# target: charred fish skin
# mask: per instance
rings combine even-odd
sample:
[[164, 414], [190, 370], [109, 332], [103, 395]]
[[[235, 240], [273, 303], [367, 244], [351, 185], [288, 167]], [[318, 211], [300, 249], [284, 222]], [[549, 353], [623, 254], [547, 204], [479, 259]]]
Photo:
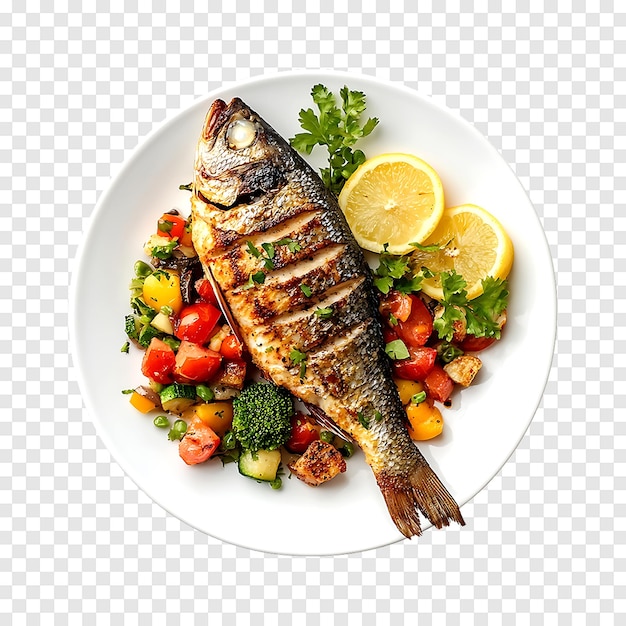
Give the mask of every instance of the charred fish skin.
[[316, 406], [357, 442], [374, 474], [395, 525], [406, 538], [421, 534], [419, 511], [437, 527], [447, 526], [452, 520], [464, 525], [459, 507], [413, 443], [406, 430], [404, 410], [394, 384], [377, 313], [378, 303], [369, 267], [334, 197], [324, 186], [319, 177], [273, 128], [238, 98], [228, 103], [216, 100], [207, 115], [197, 149], [192, 204], [192, 236], [203, 266], [216, 279], [255, 364], [265, 375], [308, 404]]

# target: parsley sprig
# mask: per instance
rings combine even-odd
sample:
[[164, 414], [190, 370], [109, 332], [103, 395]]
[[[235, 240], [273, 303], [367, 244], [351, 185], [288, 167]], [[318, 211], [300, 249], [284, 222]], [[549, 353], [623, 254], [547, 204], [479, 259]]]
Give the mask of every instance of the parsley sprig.
[[431, 277], [432, 273], [426, 268], [422, 268], [418, 272], [414, 272], [410, 265], [410, 255], [397, 256], [387, 253], [388, 244], [385, 244], [382, 251], [379, 256], [379, 266], [374, 272], [374, 284], [382, 294], [388, 294], [390, 290], [394, 289], [405, 294], [420, 292], [422, 280], [427, 277]]
[[467, 301], [466, 281], [461, 275], [453, 271], [440, 273], [443, 293], [441, 304], [443, 311], [442, 315], [434, 320], [433, 327], [437, 332], [440, 339], [451, 340], [454, 334], [454, 323], [464, 318], [466, 322], [466, 329], [468, 333], [477, 337], [491, 337], [500, 338], [500, 327], [498, 323], [498, 317], [507, 308], [508, 300], [508, 284], [506, 280], [488, 277], [482, 281], [483, 293], [472, 300]]
[[310, 154], [316, 145], [326, 146], [329, 154], [329, 167], [320, 169], [321, 177], [326, 187], [336, 194], [340, 192], [346, 180], [366, 159], [363, 151], [351, 149], [358, 140], [370, 134], [379, 122], [378, 117], [369, 118], [362, 127], [359, 120], [366, 107], [366, 98], [363, 92], [350, 90], [345, 85], [340, 91], [341, 109], [337, 104], [335, 95], [325, 85], [317, 84], [312, 88], [311, 95], [319, 110], [319, 116], [311, 109], [301, 109], [299, 116], [300, 125], [305, 132], [296, 134], [290, 141], [291, 145], [300, 152]]

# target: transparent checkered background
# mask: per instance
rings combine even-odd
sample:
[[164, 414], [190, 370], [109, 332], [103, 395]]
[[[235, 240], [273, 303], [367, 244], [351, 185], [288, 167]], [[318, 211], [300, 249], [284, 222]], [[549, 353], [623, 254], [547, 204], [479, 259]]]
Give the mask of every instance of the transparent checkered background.
[[[418, 2], [386, 2], [326, 0], [299, 2], [269, 1], [112, 3], [14, 1], [0, 3], [1, 97], [0, 334], [0, 622], [4, 624], [205, 624], [264, 623], [271, 624], [417, 624], [523, 624], [625, 624], [625, 535], [626, 223], [626, 19], [623, 2], [599, 2], [599, 9], [583, 13], [584, 2], [534, 3], [518, 2], [503, 14], [499, 2]], [[559, 303], [557, 347], [545, 396], [527, 435], [505, 468], [463, 511], [470, 524], [370, 552], [332, 558], [289, 558], [262, 554], [224, 544], [191, 529], [156, 506], [126, 478], [97, 437], [82, 404], [68, 352], [68, 289], [77, 245], [100, 193], [133, 147], [161, 120], [221, 83], [293, 68], [345, 68], [405, 83], [460, 112], [495, 144], [526, 187], [546, 230], [557, 274]], [[460, 12], [473, 3], [474, 13]]]

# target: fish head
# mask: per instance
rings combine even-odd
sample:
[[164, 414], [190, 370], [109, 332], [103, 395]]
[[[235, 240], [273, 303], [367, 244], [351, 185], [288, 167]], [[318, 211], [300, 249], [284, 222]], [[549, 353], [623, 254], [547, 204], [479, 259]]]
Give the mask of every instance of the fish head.
[[226, 210], [267, 192], [280, 187], [284, 181], [284, 176], [278, 163], [279, 150], [273, 140], [274, 131], [238, 98], [234, 98], [228, 104], [219, 99], [214, 102], [206, 116], [196, 152], [194, 187], [195, 194], [202, 200]]

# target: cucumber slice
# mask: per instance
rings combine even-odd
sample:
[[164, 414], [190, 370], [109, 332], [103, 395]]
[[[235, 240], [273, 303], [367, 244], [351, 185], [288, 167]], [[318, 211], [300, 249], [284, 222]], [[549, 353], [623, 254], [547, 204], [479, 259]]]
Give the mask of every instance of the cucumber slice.
[[168, 335], [174, 335], [174, 329], [171, 321], [169, 317], [163, 313], [159, 312], [152, 320], [150, 324], [158, 330]]
[[281, 453], [279, 449], [271, 450], [265, 450], [261, 449], [254, 453], [249, 450], [243, 450], [239, 457], [238, 464], [239, 472], [243, 475], [252, 478], [256, 480], [269, 482], [276, 479], [277, 473], [281, 460]]
[[177, 414], [181, 414], [196, 402], [196, 391], [195, 386], [175, 383], [164, 388], [160, 393], [161, 403], [164, 410]]

